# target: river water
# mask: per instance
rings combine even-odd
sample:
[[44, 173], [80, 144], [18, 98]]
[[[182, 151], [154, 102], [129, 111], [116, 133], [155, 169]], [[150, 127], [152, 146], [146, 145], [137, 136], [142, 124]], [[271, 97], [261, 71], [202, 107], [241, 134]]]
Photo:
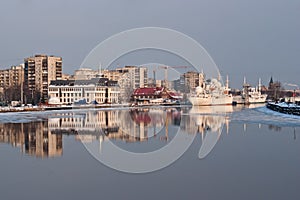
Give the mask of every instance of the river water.
[[[131, 199], [270, 199], [300, 199], [300, 175], [299, 171], [300, 163], [300, 117], [277, 114], [261, 105], [256, 107], [184, 107], [176, 108], [166, 107], [119, 109], [101, 109], [16, 113], [0, 114], [0, 199]], [[147, 170], [153, 172], [143, 173], [129, 173], [118, 171], [124, 169], [124, 164], [132, 163], [131, 169], [136, 170], [152, 165], [155, 161], [150, 159], [142, 163], [134, 163], [123, 157], [115, 157], [108, 147], [110, 143], [127, 152], [132, 152], [140, 155], [149, 152], [156, 152], [159, 156], [160, 150], [178, 140], [176, 136], [181, 134], [181, 140], [190, 140], [191, 144], [185, 151], [181, 152], [182, 156], [158, 170]], [[99, 156], [105, 155], [107, 159], [118, 159], [118, 166], [114, 165], [113, 169], [99, 160]], [[161, 163], [166, 159], [173, 157], [180, 148], [175, 146], [175, 150], [158, 159]]]

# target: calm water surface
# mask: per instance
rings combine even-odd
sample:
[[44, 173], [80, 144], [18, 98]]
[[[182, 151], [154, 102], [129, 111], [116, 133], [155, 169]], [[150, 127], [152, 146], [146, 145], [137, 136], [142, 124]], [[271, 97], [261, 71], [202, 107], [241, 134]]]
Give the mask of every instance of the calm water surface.
[[[299, 199], [300, 195], [300, 118], [280, 115], [270, 112], [263, 107], [255, 108], [230, 107], [211, 108], [153, 108], [113, 110], [89, 110], [55, 111], [38, 113], [0, 114], [0, 137], [0, 199], [133, 199]], [[196, 136], [192, 144], [182, 157], [168, 167], [154, 172], [143, 174], [132, 174], [120, 172], [105, 166], [98, 161], [88, 152], [83, 144], [97, 143], [100, 152], [105, 150], [105, 145], [109, 140], [123, 149], [137, 153], [153, 151], [161, 148], [171, 142], [178, 130], [182, 130], [186, 136]], [[199, 151], [204, 141], [209, 139], [213, 134], [217, 136], [199, 159]]]

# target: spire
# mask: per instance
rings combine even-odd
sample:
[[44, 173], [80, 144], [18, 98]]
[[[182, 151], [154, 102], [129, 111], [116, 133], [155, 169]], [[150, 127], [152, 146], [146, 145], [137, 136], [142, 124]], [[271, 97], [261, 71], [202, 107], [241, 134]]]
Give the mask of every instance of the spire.
[[272, 76], [271, 76], [269, 84], [273, 84], [273, 80]]

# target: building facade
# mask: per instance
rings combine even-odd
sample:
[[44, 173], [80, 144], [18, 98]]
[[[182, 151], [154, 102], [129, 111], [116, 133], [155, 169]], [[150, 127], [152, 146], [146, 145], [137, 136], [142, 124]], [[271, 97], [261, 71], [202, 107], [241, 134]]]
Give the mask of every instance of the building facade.
[[112, 81], [105, 78], [94, 78], [90, 80], [61, 80], [51, 81], [48, 92], [49, 96], [49, 104], [72, 104], [80, 101], [84, 101], [87, 103], [119, 103], [119, 96], [120, 90], [117, 81]]
[[184, 73], [183, 77], [184, 77], [186, 87], [190, 90], [194, 90], [198, 85], [199, 87], [199, 74], [198, 72], [190, 71], [185, 73]]
[[75, 80], [88, 80], [99, 77], [100, 73], [98, 70], [94, 70], [89, 68], [81, 68], [77, 70], [75, 70], [74, 77]]
[[52, 80], [60, 80], [62, 77], [62, 58], [53, 56], [41, 55], [35, 55], [35, 56], [24, 59], [24, 86], [26, 99], [26, 103], [32, 103], [30, 102], [36, 103], [46, 101], [48, 98], [48, 86]]
[[130, 85], [134, 88], [132, 89], [141, 88], [147, 86], [148, 82], [148, 71], [146, 67], [130, 66], [126, 66], [122, 69], [129, 74]]
[[0, 85], [1, 101], [9, 101], [7, 102], [14, 101], [20, 101], [22, 100], [22, 96], [24, 77], [24, 64], [23, 66], [22, 64], [17, 66], [13, 66], [9, 69], [0, 70]]

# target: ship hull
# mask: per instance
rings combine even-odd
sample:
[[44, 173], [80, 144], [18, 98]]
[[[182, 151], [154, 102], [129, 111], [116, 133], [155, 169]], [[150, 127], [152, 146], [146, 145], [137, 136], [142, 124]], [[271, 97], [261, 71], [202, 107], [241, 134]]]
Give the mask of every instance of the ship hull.
[[249, 98], [249, 102], [250, 104], [261, 103], [265, 103], [266, 101], [267, 96], [261, 96], [259, 97], [255, 97], [257, 98], [251, 97]]
[[222, 105], [231, 105], [233, 100], [232, 96], [225, 96], [223, 97], [190, 97], [189, 100], [193, 106], [205, 106]]
[[258, 95], [260, 96], [252, 97], [248, 97], [248, 99], [244, 98], [241, 96], [234, 96], [233, 99], [233, 103], [238, 104], [254, 104], [265, 103], [266, 101], [267, 95]]

